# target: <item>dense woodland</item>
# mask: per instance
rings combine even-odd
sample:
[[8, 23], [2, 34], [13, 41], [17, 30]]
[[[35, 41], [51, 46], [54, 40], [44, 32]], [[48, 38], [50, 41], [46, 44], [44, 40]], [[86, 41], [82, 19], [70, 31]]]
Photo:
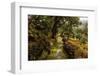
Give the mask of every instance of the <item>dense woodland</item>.
[[83, 58], [87, 58], [88, 56], [88, 24], [87, 20], [80, 20], [80, 17], [66, 16], [52, 16], [32, 15], [28, 15], [28, 60], [42, 60], [59, 59], [72, 59]]

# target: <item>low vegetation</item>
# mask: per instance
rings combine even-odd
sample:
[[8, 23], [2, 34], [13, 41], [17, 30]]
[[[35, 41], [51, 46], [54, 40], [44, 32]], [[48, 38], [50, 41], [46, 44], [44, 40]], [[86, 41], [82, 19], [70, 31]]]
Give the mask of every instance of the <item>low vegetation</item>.
[[28, 15], [28, 60], [42, 60], [59, 59], [71, 59], [84, 58], [88, 58], [88, 30], [87, 25], [88, 27], [87, 20], [82, 21], [80, 18], [81, 17], [64, 16], [66, 17], [62, 16], [49, 16], [33, 15]]

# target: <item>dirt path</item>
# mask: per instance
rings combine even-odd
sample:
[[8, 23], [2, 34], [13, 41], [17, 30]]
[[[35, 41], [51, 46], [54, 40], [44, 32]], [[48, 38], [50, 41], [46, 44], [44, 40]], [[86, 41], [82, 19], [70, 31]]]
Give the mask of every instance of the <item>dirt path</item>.
[[62, 45], [59, 45], [59, 47], [57, 51], [55, 56], [56, 56], [57, 59], [62, 59], [66, 57], [66, 56], [63, 51]]

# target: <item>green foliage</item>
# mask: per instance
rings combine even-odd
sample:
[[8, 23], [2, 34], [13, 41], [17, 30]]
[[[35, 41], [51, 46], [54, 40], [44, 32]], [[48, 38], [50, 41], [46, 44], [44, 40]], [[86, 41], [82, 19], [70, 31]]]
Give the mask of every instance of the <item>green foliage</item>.
[[[67, 17], [63, 16], [50, 16], [34, 15], [28, 15], [28, 50], [29, 50], [28, 52], [29, 60], [36, 60], [50, 58], [48, 59], [52, 59], [56, 56], [54, 56], [57, 51], [59, 47], [59, 45], [61, 45], [60, 49], [61, 47], [62, 49], [63, 43], [63, 41], [62, 43], [60, 39], [59, 42], [60, 40], [60, 44], [57, 41], [57, 40], [59, 37], [63, 39], [63, 37], [67, 37], [68, 39], [72, 38], [75, 39], [75, 38], [79, 40], [81, 45], [81, 43], [83, 44], [87, 43], [87, 39], [88, 33], [87, 33], [88, 31], [86, 26], [84, 29], [81, 29], [80, 26], [80, 19], [79, 17], [65, 16]], [[87, 27], [87, 24], [86, 25]]]

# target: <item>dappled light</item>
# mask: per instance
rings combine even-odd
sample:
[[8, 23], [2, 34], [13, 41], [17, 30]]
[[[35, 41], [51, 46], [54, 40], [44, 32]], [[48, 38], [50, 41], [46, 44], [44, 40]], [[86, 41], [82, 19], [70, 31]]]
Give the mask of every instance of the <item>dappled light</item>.
[[51, 16], [35, 15], [28, 15], [28, 59], [29, 61], [34, 60], [44, 60], [67, 59], [75, 59], [84, 58], [88, 58], [88, 19], [87, 17], [71, 16]]

